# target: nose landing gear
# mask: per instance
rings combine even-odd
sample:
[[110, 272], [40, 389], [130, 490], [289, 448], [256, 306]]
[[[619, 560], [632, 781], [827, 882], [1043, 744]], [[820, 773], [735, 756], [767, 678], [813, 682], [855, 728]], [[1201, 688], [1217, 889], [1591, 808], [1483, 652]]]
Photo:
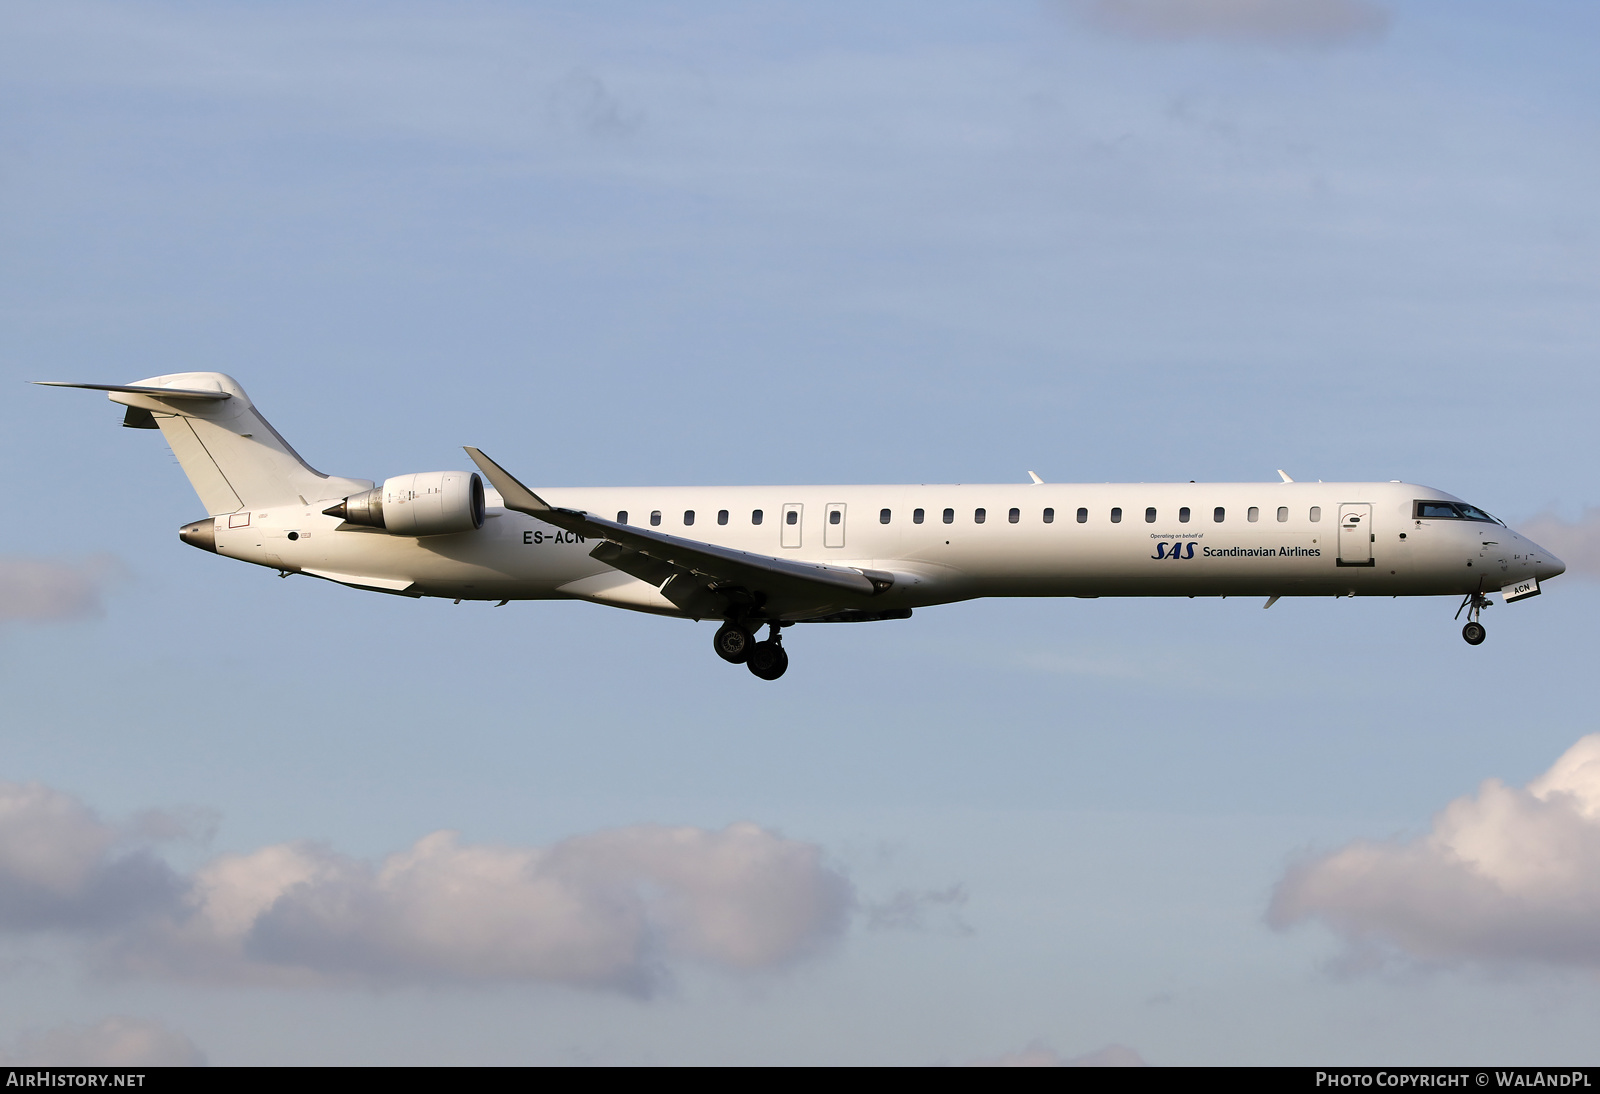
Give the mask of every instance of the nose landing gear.
[[1467, 644], [1475, 646], [1485, 642], [1487, 630], [1478, 620], [1481, 611], [1490, 606], [1491, 602], [1480, 590], [1472, 593], [1465, 597], [1456, 614], [1457, 619], [1465, 609], [1468, 613], [1468, 622], [1463, 626], [1462, 635]]

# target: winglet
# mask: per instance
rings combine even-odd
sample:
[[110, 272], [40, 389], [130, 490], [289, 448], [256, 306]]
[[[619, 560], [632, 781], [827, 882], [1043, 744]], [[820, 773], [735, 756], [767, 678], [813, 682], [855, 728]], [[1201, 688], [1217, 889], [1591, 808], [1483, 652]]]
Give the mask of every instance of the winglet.
[[507, 509], [538, 517], [551, 511], [551, 507], [514, 477], [475, 447], [463, 446], [466, 452], [483, 472], [493, 486], [501, 495]]
[[1045, 483], [1035, 472], [1030, 470], [1028, 473], [1034, 485], [1041, 485]]
[[1283, 483], [1293, 483], [1294, 481], [1283, 469], [1278, 469], [1278, 473], [1281, 478]]

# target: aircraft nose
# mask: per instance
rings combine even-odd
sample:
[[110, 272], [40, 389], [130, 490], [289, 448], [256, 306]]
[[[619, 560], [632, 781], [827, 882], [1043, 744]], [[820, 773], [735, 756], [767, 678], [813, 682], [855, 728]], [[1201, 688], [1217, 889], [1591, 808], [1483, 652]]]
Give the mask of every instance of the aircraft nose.
[[1531, 552], [1534, 562], [1534, 576], [1541, 581], [1557, 576], [1565, 572], [1566, 566], [1564, 562], [1548, 550], [1530, 541]]

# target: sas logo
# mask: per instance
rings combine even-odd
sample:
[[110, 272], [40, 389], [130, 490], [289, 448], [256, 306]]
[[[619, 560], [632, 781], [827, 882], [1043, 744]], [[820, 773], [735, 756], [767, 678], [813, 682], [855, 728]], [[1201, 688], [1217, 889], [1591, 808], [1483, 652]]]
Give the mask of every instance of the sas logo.
[[1195, 546], [1194, 542], [1176, 543], [1158, 542], [1156, 553], [1150, 557], [1157, 560], [1166, 558], [1175, 559], [1192, 559], [1195, 555]]

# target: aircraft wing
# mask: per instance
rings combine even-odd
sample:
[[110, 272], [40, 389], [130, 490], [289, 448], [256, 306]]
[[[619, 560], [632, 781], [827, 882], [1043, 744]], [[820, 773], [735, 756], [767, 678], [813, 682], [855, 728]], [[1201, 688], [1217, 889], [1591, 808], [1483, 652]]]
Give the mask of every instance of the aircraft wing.
[[821, 608], [842, 606], [853, 596], [872, 597], [893, 587], [894, 575], [880, 571], [768, 556], [622, 524], [581, 511], [551, 506], [478, 449], [468, 446], [465, 450], [501, 495], [507, 508], [586, 537], [604, 540], [589, 553], [599, 561], [660, 587], [663, 595], [690, 614], [715, 615], [743, 593], [760, 601], [805, 602]]

